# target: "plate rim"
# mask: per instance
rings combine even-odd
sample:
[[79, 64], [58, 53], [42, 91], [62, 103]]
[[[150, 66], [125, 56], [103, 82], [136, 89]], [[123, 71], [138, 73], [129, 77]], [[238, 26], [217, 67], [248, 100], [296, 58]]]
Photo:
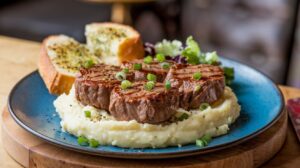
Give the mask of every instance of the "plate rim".
[[271, 126], [275, 124], [284, 113], [284, 101], [282, 93], [279, 88], [274, 82], [274, 81], [262, 72], [254, 68], [237, 61], [230, 59], [221, 57], [222, 59], [244, 66], [251, 69], [257, 73], [258, 73], [267, 79], [269, 83], [273, 86], [278, 94], [281, 104], [279, 109], [280, 111], [272, 121], [260, 129], [259, 129], [251, 134], [239, 139], [229, 142], [202, 149], [201, 148], [197, 149], [189, 150], [185, 151], [167, 152], [154, 153], [146, 152], [132, 152], [106, 151], [87, 148], [83, 148], [79, 146], [75, 146], [70, 144], [61, 142], [55, 139], [51, 138], [36, 131], [29, 126], [25, 124], [16, 116], [12, 106], [12, 96], [21, 83], [28, 78], [36, 73], [39, 74], [37, 69], [21, 78], [13, 87], [10, 92], [8, 98], [7, 107], [9, 112], [14, 120], [24, 129], [34, 135], [56, 146], [82, 153], [101, 156], [117, 158], [134, 159], [161, 159], [182, 157], [209, 153], [231, 147], [240, 144], [253, 138], [260, 134], [271, 127]]

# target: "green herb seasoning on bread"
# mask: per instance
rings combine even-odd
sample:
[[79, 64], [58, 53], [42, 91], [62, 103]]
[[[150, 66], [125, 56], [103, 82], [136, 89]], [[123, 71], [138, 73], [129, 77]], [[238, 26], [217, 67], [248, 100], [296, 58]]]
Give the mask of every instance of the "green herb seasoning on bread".
[[74, 39], [65, 35], [56, 35], [50, 36], [43, 41], [38, 63], [39, 71], [50, 93], [58, 95], [64, 93], [68, 93], [75, 79], [75, 75], [81, 67], [89, 68], [99, 63], [112, 64], [118, 65], [123, 62], [143, 58], [144, 56], [144, 48], [139, 33], [129, 26], [113, 23], [94, 23], [86, 25], [86, 30], [87, 44], [81, 44]]
[[78, 42], [74, 39], [70, 37], [63, 35], [54, 35], [50, 36], [43, 41], [39, 57], [38, 68], [41, 75], [50, 93], [57, 94], [68, 93], [75, 79], [75, 75], [79, 70], [82, 66], [83, 67], [88, 64], [98, 64], [101, 60], [93, 54], [86, 46]]

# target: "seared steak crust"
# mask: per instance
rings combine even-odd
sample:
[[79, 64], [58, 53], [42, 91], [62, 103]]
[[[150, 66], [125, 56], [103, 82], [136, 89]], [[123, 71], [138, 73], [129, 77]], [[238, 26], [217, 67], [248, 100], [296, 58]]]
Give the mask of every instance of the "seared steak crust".
[[[103, 109], [108, 110], [109, 106], [109, 102], [111, 91], [116, 85], [120, 85], [120, 81], [115, 78], [116, 73], [121, 71], [122, 69], [120, 67], [116, 66], [101, 64], [100, 64], [88, 69], [84, 68], [80, 70], [80, 72], [76, 78], [75, 83], [75, 91], [77, 100], [78, 100], [84, 105], [90, 105], [100, 109]], [[132, 74], [131, 72], [127, 74], [127, 79], [132, 80], [133, 78], [133, 72]]]
[[[135, 75], [135, 81], [140, 81], [147, 80], [146, 77], [148, 73], [151, 73], [156, 75], [157, 77], [157, 81], [159, 82], [163, 82], [169, 70], [170, 69], [163, 69], [161, 65], [162, 64], [157, 61], [153, 61], [149, 64], [143, 63], [145, 62], [141, 59], [142, 60], [135, 60], [131, 62], [124, 62], [122, 65], [122, 67], [126, 68], [124, 67], [131, 69], [129, 70], [134, 70], [133, 66], [135, 65], [133, 64], [142, 64], [142, 69], [140, 70], [136, 70], [134, 71]], [[168, 62], [170, 65], [170, 67], [175, 63], [171, 61], [168, 61]]]
[[[122, 71], [121, 67], [102, 64], [100, 64], [88, 69], [82, 68], [75, 81], [75, 88], [76, 98], [84, 105], [89, 105], [109, 111], [116, 119], [125, 121], [134, 120], [141, 123], [147, 123], [156, 124], [164, 122], [171, 118], [179, 107], [189, 110], [190, 109], [199, 108], [201, 103], [212, 103], [219, 99], [224, 94], [225, 83], [223, 71], [219, 66], [206, 65], [206, 64], [197, 65], [177, 64], [171, 63], [170, 69], [163, 69], [159, 63], [154, 61], [150, 64], [145, 64], [142, 60], [138, 60], [132, 63], [125, 63], [122, 67], [128, 67], [129, 71], [126, 76], [128, 80], [133, 83], [132, 87], [122, 90], [120, 86], [121, 82], [115, 78], [116, 73]], [[146, 77], [149, 72], [157, 76], [157, 81], [154, 88], [150, 91], [145, 90], [144, 85], [146, 82]], [[133, 63], [142, 63], [142, 69], [133, 71]], [[202, 75], [201, 79], [197, 80], [193, 78], [193, 74], [199, 71]], [[172, 87], [168, 90], [163, 86], [165, 81], [170, 81]]]
[[165, 89], [164, 84], [160, 83], [156, 83], [154, 88], [150, 91], [145, 90], [144, 87], [145, 82], [142, 81], [134, 83], [132, 87], [123, 91], [120, 86], [116, 86], [111, 93], [109, 110], [112, 115], [118, 120], [124, 120], [126, 121], [131, 120], [135, 120], [141, 123], [148, 123], [155, 124], [163, 122], [167, 120], [176, 113], [179, 106], [179, 99], [178, 90], [174, 88], [167, 90]]
[[[171, 82], [172, 87], [179, 88], [180, 98], [180, 107], [186, 109], [186, 110], [195, 108], [199, 108], [201, 103], [212, 103], [217, 100], [223, 95], [225, 87], [225, 81], [223, 71], [219, 66], [214, 66], [205, 64], [195, 65], [178, 64], [172, 67], [169, 72], [165, 80]], [[197, 72], [201, 72], [202, 76], [200, 80], [193, 79], [193, 74]], [[200, 89], [195, 89], [198, 87]]]

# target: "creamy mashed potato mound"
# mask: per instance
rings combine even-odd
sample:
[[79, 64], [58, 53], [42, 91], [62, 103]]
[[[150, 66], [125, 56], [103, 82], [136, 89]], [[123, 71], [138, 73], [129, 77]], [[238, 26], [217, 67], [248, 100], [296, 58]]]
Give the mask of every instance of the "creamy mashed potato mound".
[[[202, 137], [203, 135], [208, 134], [213, 137], [225, 134], [229, 131], [229, 125], [233, 123], [238, 117], [240, 113], [240, 108], [235, 95], [229, 87], [226, 87], [224, 94], [220, 101], [202, 111], [198, 110], [194, 110], [186, 111], [182, 109], [178, 109], [176, 116], [180, 116], [183, 113], [187, 113], [190, 117], [185, 120], [163, 125], [144, 124], [136, 122], [135, 120], [127, 121], [118, 121], [116, 120], [104, 110], [100, 110], [89, 106], [84, 106], [77, 101], [75, 97], [74, 89], [72, 89], [69, 95], [64, 94], [58, 97], [54, 102], [55, 107], [60, 116], [62, 129], [76, 136], [84, 136], [90, 139], [92, 138], [99, 141], [100, 145], [112, 145], [121, 147], [136, 148], [144, 148], [148, 147], [157, 148], [171, 146], [179, 146], [190, 143], [195, 143], [195, 140]], [[91, 111], [91, 118], [85, 117], [85, 111], [87, 110]]]

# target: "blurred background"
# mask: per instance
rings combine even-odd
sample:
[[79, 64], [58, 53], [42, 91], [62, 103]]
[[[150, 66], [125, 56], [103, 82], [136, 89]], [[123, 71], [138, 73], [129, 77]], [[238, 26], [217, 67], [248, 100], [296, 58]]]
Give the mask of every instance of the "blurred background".
[[174, 39], [185, 40], [187, 36], [192, 35], [200, 44], [201, 49], [204, 51], [216, 50], [219, 55], [237, 60], [254, 67], [263, 72], [277, 83], [300, 87], [300, 21], [299, 4], [298, 0], [1, 0], [0, 5], [0, 34], [29, 40], [40, 41], [47, 36], [53, 34], [66, 34], [73, 37], [84, 43], [84, 25], [91, 22], [98, 22], [111, 21], [129, 24], [136, 28], [142, 34], [143, 42], [150, 42], [154, 43], [165, 38], [170, 39]]

